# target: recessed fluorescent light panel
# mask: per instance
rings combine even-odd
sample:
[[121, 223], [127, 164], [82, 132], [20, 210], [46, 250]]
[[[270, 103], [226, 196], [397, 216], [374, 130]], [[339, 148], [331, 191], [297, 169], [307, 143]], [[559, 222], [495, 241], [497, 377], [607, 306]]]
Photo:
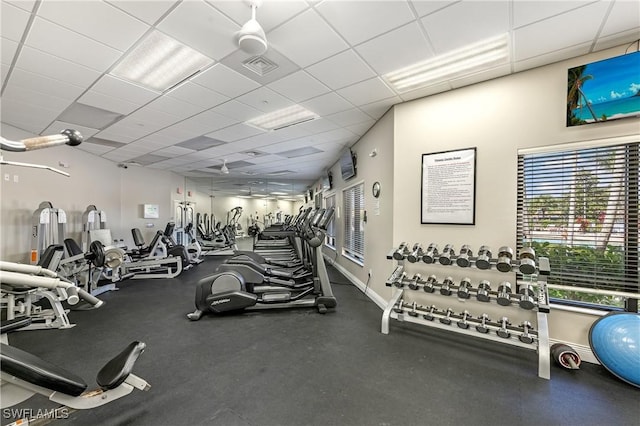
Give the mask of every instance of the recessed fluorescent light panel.
[[469, 75], [507, 63], [509, 56], [509, 42], [508, 33], [499, 36], [484, 40], [429, 59], [389, 73], [384, 76], [385, 80], [390, 83], [395, 90], [401, 93], [453, 79]]
[[278, 110], [252, 119], [245, 122], [248, 125], [266, 131], [277, 130], [312, 120], [318, 118], [317, 114], [307, 110], [301, 106], [297, 105]]
[[112, 75], [162, 93], [171, 88], [214, 62], [214, 61], [193, 49], [156, 30], [152, 32], [111, 71]]

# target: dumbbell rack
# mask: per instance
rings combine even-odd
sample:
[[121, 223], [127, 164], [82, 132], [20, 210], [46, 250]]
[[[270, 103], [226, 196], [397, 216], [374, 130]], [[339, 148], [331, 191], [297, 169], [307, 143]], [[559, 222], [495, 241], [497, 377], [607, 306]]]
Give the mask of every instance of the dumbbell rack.
[[[550, 380], [550, 350], [547, 314], [550, 312], [547, 284], [546, 280], [550, 272], [549, 260], [539, 256], [535, 275], [538, 290], [537, 295], [533, 302], [536, 313], [536, 327], [529, 330], [504, 324], [500, 321], [483, 321], [479, 318], [454, 312], [449, 308], [440, 310], [434, 306], [423, 306], [414, 302], [404, 303], [405, 288], [407, 284], [414, 290], [421, 290], [428, 282], [423, 280], [412, 280], [405, 271], [407, 252], [402, 253], [402, 258], [398, 259], [398, 249], [393, 248], [387, 256], [388, 260], [396, 259], [397, 266], [384, 284], [395, 289], [383, 313], [381, 324], [381, 332], [388, 335], [390, 319], [417, 324], [473, 336], [538, 352], [538, 377]], [[488, 291], [490, 302], [497, 302], [498, 291]], [[453, 284], [449, 288], [454, 296], [461, 286]], [[484, 333], [476, 332], [476, 324], [485, 327], [488, 331]], [[512, 271], [517, 271], [520, 263], [516, 260], [512, 260]], [[451, 256], [451, 267], [460, 268], [456, 264], [456, 256]], [[498, 337], [503, 331], [509, 334], [510, 338]], [[491, 259], [491, 268], [495, 267], [498, 259]], [[470, 264], [475, 267], [475, 257], [470, 257]], [[435, 287], [442, 288], [444, 282], [436, 282]], [[470, 293], [477, 293], [478, 288], [469, 288]], [[460, 322], [470, 325], [465, 328], [457, 324]], [[518, 299], [510, 299], [516, 304]], [[475, 302], [480, 305], [487, 302]], [[439, 293], [435, 290], [432, 294]]]

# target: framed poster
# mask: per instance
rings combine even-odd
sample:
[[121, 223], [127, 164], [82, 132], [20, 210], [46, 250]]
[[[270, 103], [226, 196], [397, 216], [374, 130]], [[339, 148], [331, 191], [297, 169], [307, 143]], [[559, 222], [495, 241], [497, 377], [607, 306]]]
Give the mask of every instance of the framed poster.
[[452, 224], [475, 225], [475, 194], [476, 172], [476, 147], [467, 149], [439, 152], [422, 155], [421, 189], [421, 224]]
[[159, 217], [159, 206], [156, 204], [144, 204], [143, 211], [143, 217], [146, 219], [158, 219]]

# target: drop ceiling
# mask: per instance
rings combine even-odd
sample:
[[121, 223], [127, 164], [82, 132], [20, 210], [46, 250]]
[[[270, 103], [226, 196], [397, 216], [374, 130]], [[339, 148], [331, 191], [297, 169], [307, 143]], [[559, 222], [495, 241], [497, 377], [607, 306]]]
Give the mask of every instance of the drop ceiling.
[[[68, 127], [80, 130], [87, 141], [78, 148], [117, 163], [130, 163], [149, 168], [169, 170], [201, 182], [212, 182], [210, 190], [253, 192], [258, 182], [275, 182], [301, 192], [336, 162], [341, 151], [355, 143], [389, 108], [395, 104], [631, 42], [640, 38], [640, 2], [626, 0], [604, 1], [364, 1], [264, 0], [256, 15], [266, 32], [270, 48], [256, 66], [267, 73], [254, 72], [242, 64], [252, 57], [237, 49], [233, 36], [250, 17], [250, 9], [244, 1], [167, 0], [121, 1], [2, 0], [2, 122], [35, 134], [51, 134]], [[155, 30], [193, 48], [214, 62], [164, 94], [122, 80], [109, 74], [143, 38]], [[511, 49], [509, 63], [475, 75], [404, 93], [395, 92], [382, 78], [383, 74], [502, 33], [508, 33]], [[245, 124], [248, 119], [297, 104], [320, 116], [315, 120], [267, 133]], [[221, 176], [220, 168], [225, 160], [231, 173]]]

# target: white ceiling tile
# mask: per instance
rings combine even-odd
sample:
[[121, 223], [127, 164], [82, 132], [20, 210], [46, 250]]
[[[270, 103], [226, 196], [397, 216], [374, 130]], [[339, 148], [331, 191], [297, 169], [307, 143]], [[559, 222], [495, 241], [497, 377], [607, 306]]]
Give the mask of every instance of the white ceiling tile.
[[168, 93], [168, 96], [174, 98], [193, 104], [206, 109], [211, 108], [228, 100], [228, 97], [214, 91], [190, 82], [186, 82]]
[[5, 83], [6, 78], [7, 78], [10, 67], [4, 63], [1, 63], [0, 66], [0, 85], [4, 85]]
[[16, 100], [7, 98], [3, 96], [1, 102], [2, 118], [2, 122], [24, 130], [29, 131], [35, 134], [39, 134], [52, 122], [58, 117], [60, 111], [55, 111], [47, 108], [43, 108], [40, 103], [34, 104], [30, 104]]
[[351, 132], [344, 128], [340, 128], [328, 132], [324, 132], [319, 134], [314, 135], [314, 139], [320, 142], [326, 143], [328, 142], [343, 143], [354, 139], [355, 135]]
[[112, 48], [71, 31], [38, 17], [35, 17], [32, 27], [26, 40], [26, 45], [48, 52], [59, 57], [88, 67], [101, 72], [109, 68], [120, 56], [121, 52]]
[[190, 0], [181, 3], [156, 27], [169, 35], [214, 59], [219, 60], [237, 49], [234, 39], [234, 35], [241, 27], [210, 5], [200, 0]]
[[77, 125], [77, 124], [68, 123], [56, 120], [46, 129], [44, 130], [43, 134], [56, 134], [66, 129], [72, 129], [78, 131], [82, 136], [85, 141], [96, 134], [100, 130], [87, 127]]
[[624, 31], [617, 33], [610, 36], [599, 37], [594, 47], [594, 51], [611, 48], [625, 44], [631, 43], [638, 40], [638, 36], [640, 33], [640, 28]]
[[271, 112], [294, 105], [291, 101], [278, 94], [272, 90], [266, 87], [262, 87], [250, 92], [236, 98], [239, 101], [263, 112]]
[[333, 122], [320, 117], [320, 118], [302, 123], [296, 126], [307, 131], [311, 134], [321, 133], [324, 132], [336, 129], [338, 126]]
[[304, 71], [300, 70], [276, 81], [268, 85], [268, 87], [295, 102], [300, 102], [320, 95], [328, 92], [331, 90]]
[[458, 79], [450, 80], [450, 83], [453, 88], [457, 88], [467, 86], [478, 82], [485, 81], [501, 77], [507, 75], [511, 72], [511, 64], [506, 64], [501, 66], [488, 70], [480, 72], [467, 76]]
[[213, 111], [242, 122], [261, 115], [261, 111], [258, 110], [243, 103], [233, 100], [231, 100], [213, 108], [212, 111]]
[[[268, 1], [258, 8], [255, 16], [266, 33], [276, 26], [284, 22], [309, 7], [303, 0], [288, 0], [284, 1]], [[251, 10], [247, 3], [243, 1], [230, 1], [226, 0], [218, 1], [207, 0], [208, 3], [220, 10], [241, 26], [251, 18]]]
[[427, 1], [421, 0], [410, 0], [417, 13], [419, 17], [421, 17], [434, 12], [438, 10], [451, 5], [457, 1], [441, 1], [431, 0]]
[[402, 25], [414, 19], [414, 16], [406, 1], [324, 1], [316, 8], [329, 22], [351, 45], [355, 45]]
[[19, 86], [14, 84], [9, 84], [2, 95], [3, 99], [11, 99], [34, 105], [44, 105], [48, 109], [60, 113], [66, 109], [72, 102], [69, 98], [66, 99], [36, 91], [28, 87]]
[[194, 150], [176, 146], [170, 146], [157, 151], [156, 153], [160, 155], [164, 155], [174, 157], [189, 154], [194, 152]]
[[369, 122], [373, 120], [368, 115], [356, 108], [352, 109], [327, 116], [325, 118], [337, 124], [341, 127], [345, 127], [356, 124], [364, 122]]
[[174, 98], [167, 96], [161, 96], [145, 106], [144, 106], [143, 110], [156, 111], [173, 116], [180, 120], [187, 118], [196, 114], [202, 112], [203, 108], [193, 104]]
[[149, 124], [156, 124], [165, 127], [169, 126], [181, 120], [181, 119], [173, 115], [169, 114], [147, 107], [139, 109], [121, 121], [128, 120], [133, 123], [140, 123], [144, 125]]
[[1, 33], [2, 37], [7, 38], [16, 42], [20, 42], [23, 36], [27, 24], [30, 17], [30, 13], [20, 8], [14, 6], [3, 1], [0, 8], [1, 14]]
[[36, 0], [3, 0], [3, 3], [9, 3], [29, 12], [32, 12], [34, 7], [36, 3]]
[[103, 130], [95, 135], [94, 136], [101, 139], [104, 139], [127, 144], [136, 139], [130, 135], [119, 132], [114, 131], [108, 128]]
[[139, 156], [139, 153], [135, 153], [123, 152], [117, 149], [106, 153], [101, 156], [104, 158], [116, 162], [120, 162], [129, 160], [138, 156]]
[[402, 99], [397, 96], [392, 97], [368, 104], [360, 106], [360, 109], [376, 120], [382, 117], [393, 105], [401, 103]]
[[154, 91], [144, 88], [109, 75], [105, 75], [95, 83], [91, 89], [93, 91], [107, 95], [117, 97], [127, 101], [141, 105], [146, 104], [160, 95], [160, 94]]
[[640, 2], [636, 1], [616, 1], [611, 10], [602, 29], [600, 36], [606, 36], [618, 33], [622, 31], [631, 30], [636, 30], [636, 40], [640, 34]]
[[548, 18], [553, 16], [585, 5], [592, 2], [593, 0], [580, 1], [576, 0], [567, 1], [561, 0], [547, 1], [533, 0], [519, 0], [513, 2], [513, 25], [515, 29], [531, 23]]
[[94, 70], [47, 53], [25, 46], [24, 45], [16, 63], [16, 67], [57, 80], [72, 84], [86, 87], [92, 84], [101, 74]]
[[355, 48], [358, 52], [370, 66], [380, 74], [385, 74], [431, 57], [433, 53], [417, 23], [413, 22], [404, 26], [366, 42]]
[[138, 1], [132, 0], [107, 0], [107, 2], [125, 11], [131, 15], [149, 24], [153, 24], [173, 6], [178, 1], [174, 0], [155, 0], [151, 1], [147, 0], [142, 0]]
[[0, 41], [1, 41], [1, 60], [3, 64], [10, 65], [12, 62], [18, 47], [18, 43], [9, 39], [2, 37]]
[[[518, 29], [514, 31], [515, 60], [519, 61], [558, 50], [568, 46], [580, 44], [593, 41], [609, 4], [605, 2], [592, 4], [564, 14]], [[563, 33], [563, 37], [558, 37], [559, 33]], [[571, 31], [566, 30], [571, 27]]]
[[441, 54], [490, 37], [509, 32], [509, 1], [462, 1], [425, 17], [421, 20], [431, 41], [436, 54]]
[[86, 36], [123, 52], [130, 48], [150, 27], [120, 10], [102, 1], [43, 1], [38, 11], [38, 16], [60, 24], [66, 28]]
[[124, 118], [111, 127], [110, 130], [121, 129], [130, 135], [139, 138], [155, 132], [173, 123], [161, 122], [161, 120], [155, 117], [151, 120], [146, 120], [134, 113]]
[[378, 77], [376, 77], [338, 90], [338, 94], [339, 94], [348, 101], [357, 106], [366, 104], [391, 97], [395, 95], [393, 91], [389, 89], [383, 81]]
[[322, 18], [313, 10], [307, 10], [274, 30], [269, 35], [269, 41], [275, 48], [301, 67], [305, 67], [335, 54], [348, 48], [348, 46]]
[[534, 68], [551, 63], [557, 62], [570, 57], [574, 57], [584, 55], [590, 52], [591, 46], [591, 42], [580, 44], [566, 49], [556, 50], [554, 51], [515, 62], [513, 66], [514, 72], [518, 72]]
[[204, 135], [221, 141], [228, 142], [233, 142], [238, 140], [247, 138], [264, 132], [253, 127], [242, 124], [236, 124]]
[[324, 60], [307, 68], [306, 71], [331, 88], [335, 90], [349, 85], [375, 76], [375, 74], [367, 64], [357, 55], [352, 50], [348, 50]]
[[347, 125], [347, 129], [360, 136], [364, 135], [375, 123], [375, 120], [371, 120], [364, 122], [348, 126]]
[[64, 99], [70, 100], [74, 100], [84, 92], [85, 88], [57, 80], [44, 76], [27, 71], [20, 68], [14, 68], [11, 78], [11, 87], [16, 86], [30, 89], [34, 91]]
[[115, 149], [112, 147], [101, 145], [89, 143], [84, 143], [76, 147], [79, 149], [90, 153], [96, 155], [101, 156], [106, 153]]
[[352, 108], [354, 106], [348, 102], [334, 92], [332, 92], [314, 98], [301, 103], [307, 109], [321, 116], [323, 116], [342, 111]]
[[84, 104], [121, 114], [129, 114], [141, 106], [138, 104], [93, 91], [88, 91], [78, 99], [78, 102]]
[[439, 93], [444, 92], [451, 89], [451, 85], [447, 82], [437, 84], [421, 88], [404, 93], [400, 94], [399, 95], [403, 101], [408, 101], [428, 96]]
[[187, 119], [171, 127], [188, 129], [196, 134], [195, 136], [203, 135], [228, 126], [235, 124], [234, 120], [212, 111], [205, 111], [195, 116]]
[[[124, 123], [123, 121], [129, 119], [126, 118], [109, 127], [104, 130], [124, 137], [130, 142], [139, 139], [152, 133], [157, 130], [159, 126], [152, 124], [141, 126], [132, 123], [130, 119]], [[117, 139], [118, 142], [123, 140]]]
[[213, 66], [204, 72], [199, 74], [191, 80], [194, 83], [208, 88], [232, 98], [244, 94], [261, 86], [254, 81], [219, 63]]

